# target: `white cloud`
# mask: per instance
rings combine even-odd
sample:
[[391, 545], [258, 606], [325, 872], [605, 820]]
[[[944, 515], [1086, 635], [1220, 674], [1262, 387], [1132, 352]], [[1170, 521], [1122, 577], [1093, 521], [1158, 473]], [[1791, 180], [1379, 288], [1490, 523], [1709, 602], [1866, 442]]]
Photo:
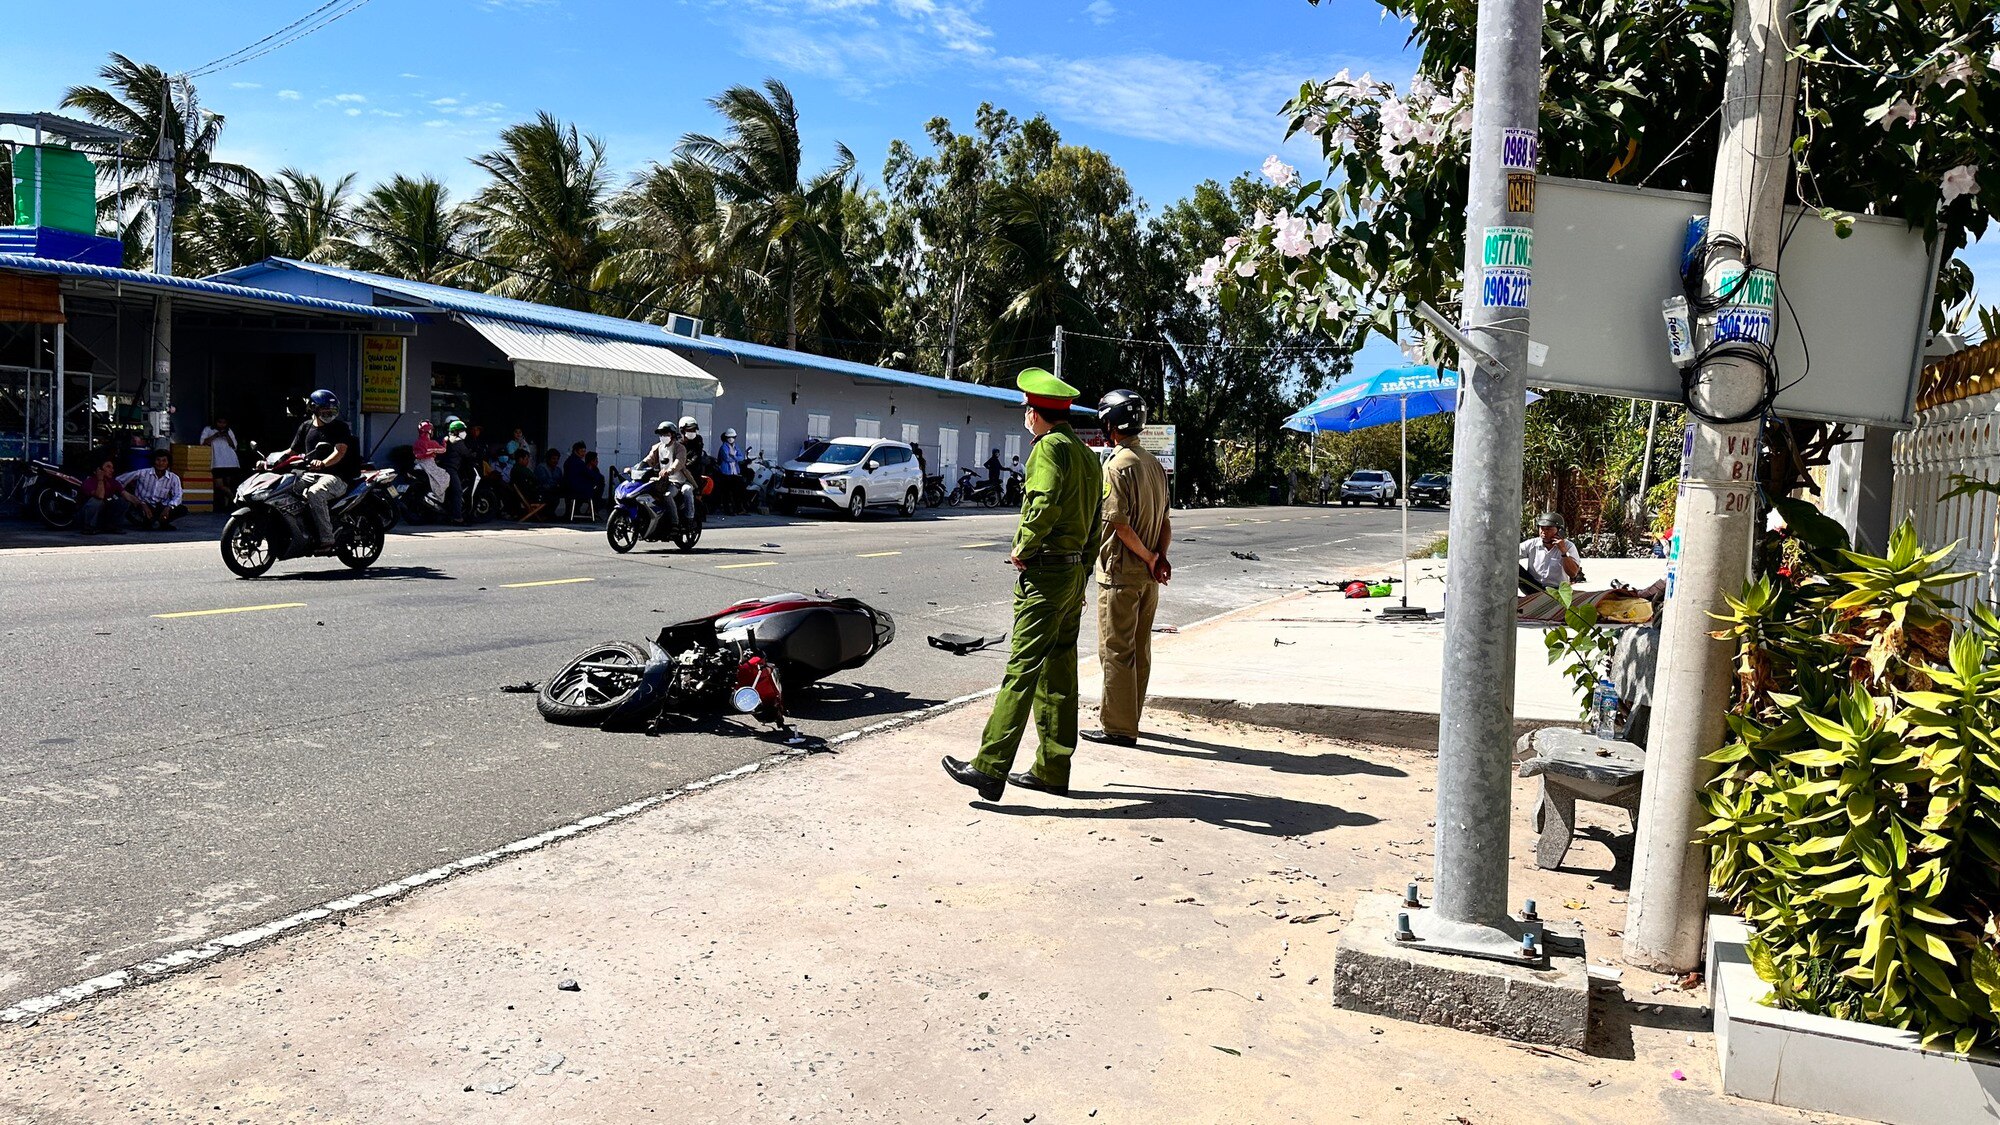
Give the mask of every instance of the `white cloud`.
[[1118, 12], [1116, 6], [1109, 0], [1093, 0], [1085, 7], [1084, 12], [1091, 18], [1093, 23], [1100, 25], [1109, 24]]
[[239, 81], [234, 81], [230, 83], [230, 88], [241, 90], [252, 90], [262, 88], [262, 84], [257, 82]]
[[366, 96], [358, 93], [342, 93], [335, 96], [334, 101], [340, 103], [364, 103], [368, 100]]
[[363, 111], [358, 108], [353, 108], [349, 107], [344, 111], [345, 115], [351, 117], [357, 117], [362, 115]]
[[404, 72], [397, 77], [404, 79], [419, 79], [422, 77], [416, 73]]
[[299, 100], [302, 96], [299, 91], [292, 89], [282, 89], [277, 92], [277, 97], [283, 100]]
[[446, 97], [442, 97], [430, 101], [429, 104], [435, 107], [450, 107], [457, 106], [459, 102], [458, 98]]
[[1237, 68], [1149, 53], [1088, 58], [1007, 58], [998, 62], [1013, 87], [1036, 101], [1059, 121], [1077, 122], [1135, 138], [1254, 154], [1268, 154], [1279, 142], [1285, 127], [1277, 112], [1305, 80], [1334, 70], [1323, 65], [1278, 61]]
[[976, 17], [981, 0], [709, 0], [706, 6], [736, 32], [743, 52], [788, 70], [836, 80], [854, 92], [862, 92], [970, 60], [990, 58], [992, 31]]

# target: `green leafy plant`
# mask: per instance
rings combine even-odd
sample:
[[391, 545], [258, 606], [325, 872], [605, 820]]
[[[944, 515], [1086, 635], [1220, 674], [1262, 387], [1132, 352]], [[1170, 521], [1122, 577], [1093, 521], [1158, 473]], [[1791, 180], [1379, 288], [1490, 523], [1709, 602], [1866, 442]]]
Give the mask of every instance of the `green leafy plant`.
[[1598, 629], [1599, 612], [1595, 605], [1578, 601], [1572, 585], [1565, 583], [1552, 594], [1565, 609], [1562, 623], [1551, 626], [1543, 635], [1550, 664], [1559, 666], [1575, 685], [1579, 696], [1581, 717], [1587, 719], [1590, 715], [1596, 681], [1605, 673], [1614, 641], [1611, 631]]
[[[1968, 575], [1943, 569], [1951, 549], [1926, 553], [1905, 521], [1881, 558], [1801, 539], [1808, 577], [1769, 573], [1732, 600], [1714, 635], [1735, 643], [1739, 657], [1727, 745], [1709, 757], [1721, 770], [1702, 793], [1714, 883], [1755, 929], [1748, 953], [1778, 1006], [1916, 1031], [1927, 1045], [1961, 1051], [2000, 1043], [2000, 926], [2000, 647], [2000, 620], [1982, 604], [1962, 614], [1943, 593]], [[1825, 527], [1789, 512], [1788, 522], [1819, 540]]]

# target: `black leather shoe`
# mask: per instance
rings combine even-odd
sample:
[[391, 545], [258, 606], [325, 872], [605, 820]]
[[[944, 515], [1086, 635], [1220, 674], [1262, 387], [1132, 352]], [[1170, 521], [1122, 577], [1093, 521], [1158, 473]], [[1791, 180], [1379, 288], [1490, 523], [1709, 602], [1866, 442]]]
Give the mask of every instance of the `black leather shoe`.
[[1062, 796], [1069, 795], [1069, 787], [1065, 785], [1052, 785], [1041, 780], [1030, 771], [1023, 770], [1008, 775], [1008, 782], [1020, 788]]
[[1135, 747], [1138, 743], [1138, 739], [1132, 736], [1107, 732], [1101, 729], [1087, 729], [1078, 731], [1081, 738], [1094, 742], [1127, 747]]
[[1002, 796], [1007, 779], [993, 777], [974, 768], [967, 762], [946, 756], [942, 760], [942, 765], [947, 775], [960, 784], [974, 788], [982, 799], [989, 801], [998, 801]]

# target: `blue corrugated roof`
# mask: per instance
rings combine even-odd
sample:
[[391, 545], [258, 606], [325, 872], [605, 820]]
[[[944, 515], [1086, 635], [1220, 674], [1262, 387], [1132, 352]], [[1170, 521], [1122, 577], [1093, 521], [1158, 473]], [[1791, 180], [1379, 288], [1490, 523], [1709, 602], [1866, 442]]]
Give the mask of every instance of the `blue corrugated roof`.
[[284, 258], [271, 258], [262, 263], [217, 276], [225, 278], [240, 277], [253, 282], [256, 275], [274, 268], [288, 268], [365, 285], [377, 291], [447, 311], [511, 321], [541, 327], [732, 358], [740, 363], [748, 360], [792, 366], [889, 383], [975, 397], [1017, 405], [1025, 400], [1019, 391], [879, 367], [808, 353], [714, 336], [691, 337], [674, 334], [657, 325], [594, 313], [577, 311], [468, 290]]
[[85, 278], [111, 282], [143, 291], [175, 291], [207, 297], [266, 306], [276, 305], [330, 314], [410, 324], [416, 324], [419, 318], [407, 311], [330, 300], [210, 280], [170, 276], [90, 264], [0, 253], [0, 269]]

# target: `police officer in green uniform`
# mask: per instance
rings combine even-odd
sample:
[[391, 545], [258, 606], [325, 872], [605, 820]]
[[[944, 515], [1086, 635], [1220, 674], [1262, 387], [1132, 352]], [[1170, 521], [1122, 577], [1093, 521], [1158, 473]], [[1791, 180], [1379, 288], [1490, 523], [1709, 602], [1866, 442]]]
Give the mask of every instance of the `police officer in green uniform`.
[[[1101, 464], [1098, 454], [1083, 443], [1066, 419], [1077, 390], [1043, 369], [1029, 368], [1016, 381], [1026, 398], [1023, 420], [1036, 439], [1026, 463], [1021, 516], [1009, 559], [1018, 571], [1011, 656], [977, 755], [970, 763], [946, 756], [942, 763], [948, 775], [990, 801], [999, 799], [1008, 781], [1025, 788], [1060, 794], [1068, 792], [1071, 762], [1078, 735], [1078, 639], [1083, 598], [1100, 536]], [[1008, 774], [1033, 709], [1040, 741], [1033, 769]]]

